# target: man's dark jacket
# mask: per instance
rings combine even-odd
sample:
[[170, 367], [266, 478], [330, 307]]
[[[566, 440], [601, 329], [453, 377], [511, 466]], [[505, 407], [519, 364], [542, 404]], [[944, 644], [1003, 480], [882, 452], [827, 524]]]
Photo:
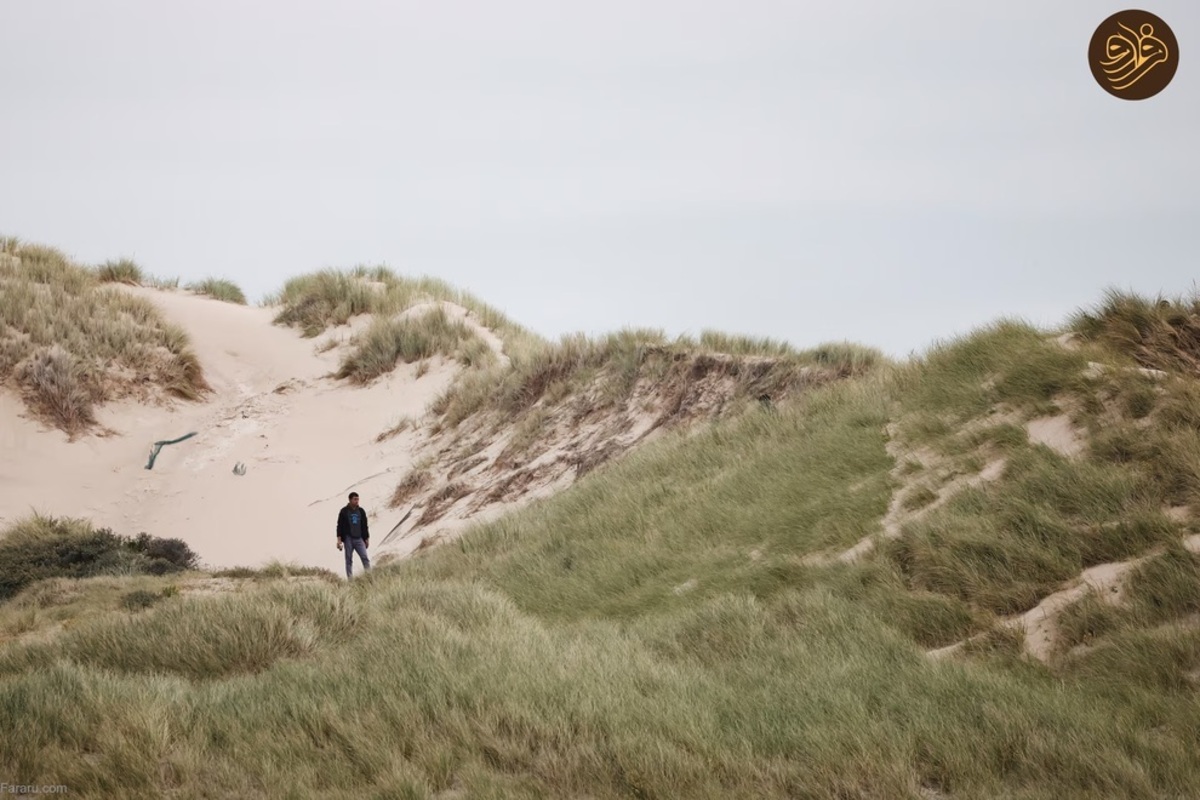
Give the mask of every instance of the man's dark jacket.
[[[343, 542], [351, 538], [351, 528], [349, 516], [351, 508], [348, 504], [339, 511], [337, 523], [337, 538]], [[364, 508], [360, 506], [357, 510], [361, 515], [361, 529], [363, 541], [369, 541], [368, 516]]]

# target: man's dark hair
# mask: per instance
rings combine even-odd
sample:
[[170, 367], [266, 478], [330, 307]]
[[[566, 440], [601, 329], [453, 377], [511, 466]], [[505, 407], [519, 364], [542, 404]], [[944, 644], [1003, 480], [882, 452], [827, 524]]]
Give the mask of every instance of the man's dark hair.
[[351, 492], [349, 495], [348, 499], [353, 499], [358, 497], [358, 493], [356, 492]]

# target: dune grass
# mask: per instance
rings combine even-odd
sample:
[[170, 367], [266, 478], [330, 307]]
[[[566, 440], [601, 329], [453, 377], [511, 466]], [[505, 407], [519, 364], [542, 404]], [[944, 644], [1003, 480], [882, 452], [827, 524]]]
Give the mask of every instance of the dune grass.
[[351, 352], [344, 357], [335, 375], [362, 384], [393, 370], [398, 362], [409, 363], [439, 355], [458, 360], [467, 366], [480, 367], [495, 363], [495, 356], [485, 343], [480, 340], [475, 332], [460, 321], [452, 319], [440, 305], [417, 313], [396, 317], [377, 317], [368, 328], [356, 337]]
[[[799, 352], [786, 342], [704, 330], [697, 340], [684, 335], [671, 340], [662, 331], [625, 329], [596, 339], [574, 333], [551, 343], [517, 325], [494, 308], [434, 277], [405, 278], [384, 267], [358, 267], [347, 270], [327, 269], [290, 279], [279, 293], [265, 298], [263, 304], [280, 307], [275, 323], [300, 328], [305, 336], [314, 337], [363, 313], [377, 316], [355, 353], [338, 370], [343, 377], [360, 376], [370, 379], [391, 369], [397, 361], [408, 361], [402, 351], [425, 352], [422, 342], [432, 335], [410, 331], [412, 324], [395, 317], [422, 303], [444, 301], [467, 308], [475, 321], [499, 335], [510, 366], [501, 369], [487, 343], [474, 336], [449, 344], [457, 359], [477, 369], [464, 373], [432, 406], [451, 428], [473, 414], [488, 410], [519, 414], [551, 390], [566, 396], [583, 388], [602, 369], [605, 373], [604, 388], [609, 404], [627, 396], [647, 355], [665, 350], [672, 354], [716, 353], [738, 357], [765, 357], [800, 367], [822, 367], [844, 376], [861, 374], [886, 361], [877, 350], [842, 341]], [[444, 352], [435, 347], [428, 352]]]
[[173, 290], [179, 288], [181, 282], [179, 276], [169, 278], [154, 276], [149, 276], [144, 279], [143, 285], [158, 289], [167, 290]]
[[109, 260], [96, 268], [97, 277], [101, 282], [112, 283], [121, 283], [135, 286], [142, 285], [147, 278], [140, 266], [130, 259]]
[[178, 277], [172, 278], [164, 278], [146, 272], [141, 266], [131, 259], [124, 258], [115, 260], [111, 259], [93, 268], [93, 272], [101, 283], [115, 283], [133, 286], [142, 286], [160, 289], [173, 289], [178, 288], [180, 281]]
[[497, 333], [504, 342], [504, 351], [517, 359], [525, 352], [542, 344], [542, 339], [506, 317], [503, 313], [468, 293], [453, 287], [441, 279], [427, 276], [412, 278], [400, 276], [385, 266], [368, 267], [361, 265], [350, 269], [325, 269], [289, 279], [278, 293], [264, 298], [263, 305], [281, 307], [275, 318], [275, 323], [299, 328], [308, 337], [317, 336], [332, 326], [341, 325], [358, 314], [396, 315], [424, 302], [448, 301], [468, 309], [479, 323]]
[[[163, 319], [152, 303], [104, 284], [96, 272], [74, 263], [53, 247], [9, 242], [7, 259], [0, 260], [0, 382], [14, 380], [32, 411], [73, 436], [95, 423], [94, 407], [108, 400], [146, 391], [147, 386], [158, 387], [171, 395], [190, 400], [199, 399], [209, 388], [184, 331]], [[129, 274], [125, 261], [113, 267], [115, 276]]]
[[258, 580], [273, 580], [277, 579], [318, 577], [324, 579], [338, 580], [336, 574], [326, 569], [306, 566], [283, 561], [275, 560], [260, 568], [238, 567], [231, 567], [218, 570], [212, 573], [213, 577], [220, 578], [229, 578]]
[[1094, 308], [1079, 311], [1071, 318], [1069, 328], [1088, 341], [1104, 343], [1113, 351], [1124, 354], [1146, 368], [1184, 371], [1200, 376], [1200, 292], [1195, 292], [1189, 297], [1168, 298], [1161, 296], [1152, 299], [1119, 290], [1109, 290], [1105, 294], [1104, 300]]
[[226, 302], [243, 305], [247, 305], [247, 300], [241, 288], [234, 282], [227, 279], [210, 277], [203, 280], [189, 284], [185, 288], [195, 293], [205, 295]]
[[[843, 377], [862, 374], [886, 361], [877, 350], [842, 341], [799, 352], [786, 342], [704, 330], [697, 340], [684, 335], [671, 340], [662, 331], [625, 329], [596, 339], [574, 333], [551, 343], [516, 325], [494, 308], [434, 277], [403, 278], [385, 267], [358, 267], [348, 270], [327, 269], [290, 279], [278, 294], [266, 297], [263, 304], [280, 307], [274, 322], [299, 328], [310, 338], [363, 313], [377, 317], [339, 366], [338, 375], [364, 383], [392, 369], [397, 363], [423, 359], [434, 353], [449, 355], [469, 367], [430, 406], [443, 425], [453, 428], [473, 415], [494, 411], [501, 418], [522, 415], [543, 397], [551, 402], [599, 387], [591, 401], [593, 408], [612, 407], [628, 399], [646, 363], [657, 378], [691, 366], [680, 359], [700, 354], [721, 354], [748, 361], [761, 357], [778, 362], [766, 386], [754, 369], [746, 369], [746, 389], [771, 390], [789, 384], [804, 367], [818, 367]], [[423, 303], [445, 301], [467, 308], [475, 321], [499, 335], [508, 364], [501, 366], [488, 343], [434, 317], [420, 323], [398, 316]]]
[[[27, 783], [65, 783], [84, 796], [496, 797], [1151, 798], [1191, 796], [1200, 777], [1194, 734], [1200, 727], [1200, 631], [1190, 624], [1200, 592], [1198, 560], [1172, 544], [1187, 530], [1161, 507], [1190, 497], [1195, 476], [1185, 451], [1196, 431], [1185, 377], [1166, 383], [1145, 415], [1129, 414], [1121, 377], [1079, 378], [1099, 349], [1071, 353], [1027, 326], [1006, 322], [942, 345], [909, 365], [881, 365], [849, 380], [811, 389], [773, 410], [753, 410], [689, 434], [671, 434], [591, 473], [569, 491], [473, 529], [459, 540], [335, 585], [264, 585], [217, 597], [143, 595], [46, 637], [26, 637], [0, 648], [0, 723], [23, 733], [0, 739], [0, 759]], [[1082, 566], [1165, 547], [1131, 579], [1129, 594], [1140, 623], [1084, 624], [1090, 650], [1044, 664], [1022, 659], [1019, 638], [997, 632], [960, 660], [932, 661], [923, 652], [991, 628], [997, 614], [1029, 605]], [[1008, 465], [996, 481], [962, 493], [907, 526], [898, 543], [857, 564], [826, 567], [803, 562], [815, 550], [844, 548], [877, 530], [896, 484], [886, 425], [899, 422], [899, 436], [968, 463], [1004, 455]], [[1150, 446], [1096, 444], [1072, 461], [1021, 436], [1020, 420], [1071, 407], [1085, 429], [1143, 425]], [[549, 388], [592, 366], [590, 350], [580, 343], [538, 379]], [[978, 427], [963, 431], [999, 404], [1018, 420]], [[1175, 454], [1170, 470], [1155, 466], [1163, 454]]]
[[1178, 529], [1158, 508], [1159, 493], [1153, 484], [1117, 466], [1067, 463], [1057, 454], [1025, 450], [1011, 460], [1001, 490], [966, 489], [928, 517], [912, 524], [889, 551], [912, 587], [957, 597], [1003, 616], [1026, 610], [1087, 567], [1120, 561], [1178, 537]]
[[[987, 459], [1006, 458], [1003, 478], [995, 485], [964, 490], [934, 512], [905, 526], [901, 537], [886, 548], [909, 587], [948, 595], [1000, 616], [1027, 610], [1087, 567], [1124, 560], [1180, 540], [1180, 526], [1164, 513], [1170, 507], [1200, 508], [1200, 424], [1190, 406], [1197, 384], [1190, 378], [1161, 381], [1114, 369], [1097, 378], [1085, 377], [1089, 359], [1103, 359], [1117, 367], [1128, 354], [1123, 343], [1101, 341], [1089, 350], [1069, 351], [1047, 340], [1041, 332], [1004, 320], [972, 336], [932, 350], [923, 363], [905, 368], [899, 376], [908, 424], [901, 427], [912, 441], [929, 444], [946, 454], [985, 453]], [[1049, 414], [1066, 415], [1088, 441], [1084, 458], [1071, 459], [1042, 446], [1032, 447], [1020, 426], [1006, 421], [960, 433], [962, 425], [998, 407], [1008, 408], [1019, 421]]]
[[0, 643], [19, 643], [50, 639], [59, 632], [75, 627], [84, 621], [108, 617], [115, 612], [144, 610], [164, 601], [178, 596], [192, 585], [213, 580], [205, 573], [193, 570], [160, 574], [105, 574], [73, 578], [65, 577], [45, 578], [31, 584], [0, 605]]
[[839, 377], [861, 375], [886, 361], [878, 352], [862, 346], [840, 343], [802, 351], [772, 340], [705, 332], [698, 341], [684, 335], [670, 340], [662, 331], [650, 329], [624, 329], [596, 338], [572, 333], [513, 359], [510, 369], [486, 371], [458, 379], [431, 403], [430, 410], [452, 428], [475, 414], [493, 412], [508, 423], [543, 400], [552, 403], [571, 396], [582, 401], [587, 394], [589, 411], [617, 406], [629, 398], [639, 379], [647, 378], [662, 386], [686, 383], [689, 373], [693, 378], [711, 371], [726, 373], [735, 378], [745, 395], [778, 394], [806, 381], [807, 369], [819, 368]]

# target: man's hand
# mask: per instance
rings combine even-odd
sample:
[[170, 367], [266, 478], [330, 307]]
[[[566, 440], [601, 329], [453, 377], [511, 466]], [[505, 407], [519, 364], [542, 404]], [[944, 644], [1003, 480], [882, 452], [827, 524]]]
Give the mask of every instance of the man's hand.
[[341, 551], [343, 549], [343, 545], [342, 540], [338, 539], [336, 544], [337, 550]]
[[364, 538], [363, 543], [364, 549], [367, 549], [369, 546], [369, 541], [365, 539]]

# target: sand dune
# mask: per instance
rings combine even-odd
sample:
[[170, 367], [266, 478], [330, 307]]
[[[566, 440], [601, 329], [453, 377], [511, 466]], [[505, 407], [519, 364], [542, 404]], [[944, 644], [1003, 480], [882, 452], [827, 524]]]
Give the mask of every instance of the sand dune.
[[[155, 304], [167, 319], [186, 329], [213, 392], [201, 402], [173, 401], [159, 405], [124, 400], [97, 409], [100, 431], [75, 440], [30, 418], [18, 397], [0, 391], [0, 528], [34, 511], [55, 516], [81, 517], [125, 535], [147, 534], [185, 540], [211, 568], [264, 565], [275, 560], [342, 571], [344, 560], [335, 545], [335, 519], [350, 490], [358, 491], [372, 523], [372, 557], [403, 557], [433, 544], [454, 539], [468, 527], [561, 491], [589, 472], [673, 428], [687, 428], [737, 407], [732, 398], [751, 384], [783, 396], [841, 378], [837, 368], [791, 367], [772, 358], [708, 353], [662, 355], [665, 372], [639, 376], [625, 399], [615, 404], [602, 402], [603, 386], [576, 387], [574, 394], [543, 402], [519, 424], [483, 413], [450, 428], [426, 413], [431, 402], [453, 383], [463, 366], [438, 356], [419, 364], [403, 364], [364, 386], [332, 377], [354, 334], [372, 322], [365, 314], [312, 340], [271, 322], [278, 309], [239, 306], [186, 292], [124, 287]], [[400, 316], [421, 315], [438, 307], [473, 330], [496, 354], [501, 369], [510, 364], [501, 339], [460, 305], [432, 300], [409, 307]], [[161, 449], [151, 469], [145, 469], [154, 442], [196, 435]], [[381, 436], [407, 417], [419, 421], [393, 435]], [[404, 481], [416, 481], [409, 491], [395, 494]]]
[[[0, 503], [0, 527], [35, 510], [44, 514], [87, 517], [122, 534], [148, 533], [185, 539], [209, 566], [260, 565], [275, 559], [340, 570], [342, 555], [335, 550], [334, 520], [350, 486], [359, 491], [372, 519], [374, 539], [379, 543], [396, 521], [388, 519], [382, 501], [411, 462], [411, 437], [403, 434], [378, 444], [377, 435], [403, 415], [419, 415], [433, 397], [450, 383], [458, 367], [435, 359], [423, 377], [415, 378], [416, 365], [404, 365], [369, 386], [360, 388], [327, 376], [336, 368], [340, 348], [317, 354], [316, 341], [270, 323], [274, 310], [236, 305], [186, 293], [129, 288], [148, 299], [188, 332], [214, 392], [205, 402], [156, 407], [132, 402], [113, 403], [98, 410], [99, 422], [114, 435], [85, 437], [71, 444], [63, 434], [28, 418], [18, 397], [0, 391], [0, 480], [6, 488]], [[197, 435], [179, 444], [163, 447], [150, 471], [146, 466], [152, 442], [177, 438], [194, 430]], [[347, 336], [369, 320], [360, 317], [341, 330]], [[239, 462], [247, 468], [241, 476], [233, 471]]]

